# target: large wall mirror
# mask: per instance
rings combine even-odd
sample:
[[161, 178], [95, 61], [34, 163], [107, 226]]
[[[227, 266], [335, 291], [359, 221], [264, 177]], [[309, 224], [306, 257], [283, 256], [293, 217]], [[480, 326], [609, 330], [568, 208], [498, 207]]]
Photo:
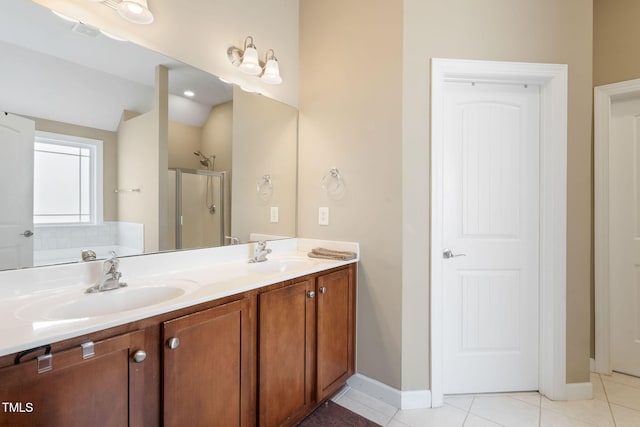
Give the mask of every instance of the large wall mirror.
[[92, 250], [100, 259], [113, 250], [120, 256], [181, 249], [217, 246], [259, 238], [294, 237], [296, 230], [297, 109], [254, 93], [248, 93], [209, 74], [126, 41], [117, 40], [95, 28], [67, 20], [28, 0], [5, 0], [0, 20], [0, 140], [0, 270], [80, 261], [82, 249]]

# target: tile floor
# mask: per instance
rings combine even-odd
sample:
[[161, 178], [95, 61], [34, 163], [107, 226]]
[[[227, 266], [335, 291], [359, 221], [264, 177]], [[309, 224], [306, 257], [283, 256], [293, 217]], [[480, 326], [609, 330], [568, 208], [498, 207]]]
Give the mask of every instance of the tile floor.
[[517, 393], [486, 395], [459, 395], [445, 397], [445, 404], [442, 408], [430, 409], [400, 410], [354, 389], [346, 388], [333, 398], [335, 402], [383, 426], [394, 427], [462, 427], [529, 426], [562, 427], [568, 426], [585, 427], [599, 426], [608, 427], [640, 427], [640, 378], [615, 373], [610, 376], [591, 373], [594, 396], [593, 400], [571, 401], [552, 401], [536, 393]]

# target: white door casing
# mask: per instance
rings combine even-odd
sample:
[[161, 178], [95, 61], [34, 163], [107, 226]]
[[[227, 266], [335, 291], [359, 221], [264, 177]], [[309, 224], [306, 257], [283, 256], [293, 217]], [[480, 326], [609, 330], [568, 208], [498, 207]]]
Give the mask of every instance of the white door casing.
[[456, 82], [447, 82], [444, 86], [444, 167], [443, 171], [442, 240], [445, 248], [461, 255], [442, 260], [444, 319], [444, 394], [538, 390], [538, 320], [539, 168], [539, 86], [533, 85]]
[[595, 109], [594, 119], [595, 165], [595, 267], [596, 372], [608, 374], [613, 370], [640, 376], [640, 204], [640, 169], [640, 79], [597, 87], [594, 89]]
[[430, 283], [431, 403], [434, 408], [443, 404], [444, 312], [442, 251], [444, 247], [442, 232], [444, 219], [440, 207], [445, 196], [443, 184], [444, 110], [444, 83], [451, 81], [538, 85], [540, 89], [540, 178], [539, 183], [540, 197], [539, 280], [540, 286], [539, 305], [539, 391], [553, 400], [591, 397], [591, 389], [588, 383], [579, 387], [569, 387], [566, 383], [566, 219], [567, 79], [567, 66], [559, 64], [540, 64], [444, 59], [432, 59], [431, 68], [431, 243], [430, 256], [431, 278]]
[[33, 158], [35, 121], [11, 114], [0, 112], [0, 148], [2, 152], [0, 168], [0, 198], [2, 205], [0, 212], [0, 270], [4, 269], [28, 267], [33, 265], [33, 238], [30, 234], [33, 230]]

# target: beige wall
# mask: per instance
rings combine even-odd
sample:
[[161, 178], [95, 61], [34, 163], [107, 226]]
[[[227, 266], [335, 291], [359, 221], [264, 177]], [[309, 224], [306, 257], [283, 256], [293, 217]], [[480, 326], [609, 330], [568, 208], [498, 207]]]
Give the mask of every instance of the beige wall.
[[[542, 0], [534, 2], [505, 0], [489, 0], [482, 2], [467, 0], [440, 1], [436, 0], [405, 0], [404, 53], [404, 188], [405, 230], [419, 229], [423, 233], [423, 218], [428, 218], [428, 201], [424, 198], [428, 191], [428, 171], [420, 172], [420, 180], [414, 176], [428, 160], [429, 107], [429, 58], [437, 57], [569, 64], [568, 142], [567, 303], [567, 382], [589, 381], [589, 290], [591, 255], [589, 248], [592, 234], [591, 201], [591, 124], [592, 2], [583, 0]], [[414, 301], [425, 297], [423, 284], [428, 283], [425, 269], [415, 267], [416, 261], [405, 266], [405, 313], [415, 313], [418, 307]], [[416, 258], [428, 259], [428, 249], [425, 243], [412, 238], [405, 233], [404, 254]], [[410, 360], [402, 367], [413, 373], [419, 367], [420, 360]], [[412, 325], [419, 321], [414, 314], [405, 324]], [[412, 376], [406, 376], [402, 384], [411, 384]], [[403, 348], [408, 355], [414, 354], [410, 348]]]
[[[323, 238], [361, 242], [361, 260], [358, 272], [357, 367], [358, 372], [397, 388], [401, 388], [402, 346], [402, 144], [402, 2], [383, 0], [321, 0], [300, 0], [300, 34], [299, 213], [299, 235], [311, 238]], [[321, 188], [321, 178], [333, 167], [337, 167], [344, 179], [346, 192], [340, 200], [329, 198]], [[330, 208], [330, 226], [318, 226], [318, 209], [321, 205]], [[414, 339], [426, 342], [426, 331]], [[425, 369], [428, 360], [424, 357], [421, 370]], [[426, 300], [419, 310], [426, 310]]]
[[168, 216], [167, 208], [168, 154], [167, 142], [168, 134], [168, 95], [167, 91], [168, 73], [166, 68], [159, 66], [156, 71], [156, 86], [152, 111], [121, 121], [118, 130], [118, 188], [123, 189], [140, 188], [140, 192], [123, 192], [118, 194], [118, 217], [120, 221], [139, 223], [144, 224], [144, 252], [154, 252], [169, 248], [169, 239], [166, 232]]
[[232, 133], [234, 117], [233, 116], [233, 100], [219, 105], [213, 106], [206, 121], [202, 127], [202, 139], [200, 149], [205, 156], [215, 155], [215, 171], [231, 171], [232, 163]]
[[[237, 84], [254, 88], [270, 97], [295, 106], [298, 100], [298, 0], [261, 1], [257, 0], [191, 0], [184, 2], [164, 0], [150, 1], [149, 5], [156, 19], [151, 25], [135, 25], [124, 20], [113, 10], [98, 2], [83, 0], [33, 0], [38, 3], [125, 38], [150, 49], [187, 63]], [[252, 35], [262, 59], [268, 48], [274, 49], [279, 62], [283, 83], [279, 85], [263, 84], [258, 78], [244, 74], [231, 65], [227, 57], [227, 48], [232, 45], [242, 46], [247, 35]]]
[[169, 168], [176, 168], [199, 169], [204, 168], [200, 165], [198, 157], [193, 154], [196, 151], [200, 150], [202, 135], [202, 128], [175, 122], [169, 122], [168, 131], [168, 162]]
[[[561, 63], [569, 64], [567, 325], [567, 378], [569, 382], [589, 381], [589, 277], [591, 229], [591, 121], [592, 1], [577, 0], [532, 2], [505, 0], [473, 1], [405, 0], [403, 5], [398, 2], [350, 2], [348, 7], [341, 2], [300, 0], [300, 175], [299, 229], [302, 236], [358, 240], [362, 246], [359, 305], [358, 371], [388, 384], [406, 390], [429, 388], [428, 360], [429, 232], [429, 64], [432, 57]], [[345, 175], [349, 193], [339, 204], [325, 200], [317, 185], [324, 171], [335, 164]], [[316, 225], [317, 206], [330, 205], [332, 225], [325, 228]]]
[[103, 221], [117, 221], [117, 196], [115, 192], [117, 181], [117, 134], [114, 132], [81, 126], [49, 120], [31, 117], [36, 122], [35, 126], [36, 130], [76, 136], [94, 139], [103, 141]]
[[[251, 232], [281, 236], [295, 236], [296, 186], [297, 110], [290, 106], [256, 94], [244, 92], [236, 86], [234, 90], [233, 103], [233, 136], [232, 159], [233, 182], [231, 234], [246, 243]], [[261, 198], [257, 192], [257, 182], [264, 174], [270, 174], [273, 185], [272, 193], [269, 197]], [[279, 223], [270, 223], [270, 210], [272, 206], [279, 208]]]
[[[429, 58], [436, 57], [569, 63], [567, 326], [567, 378], [571, 382], [588, 380], [589, 314], [589, 277], [591, 228], [591, 168], [592, 0], [485, 0], [435, 0], [373, 1], [300, 0], [300, 122], [299, 235], [359, 241], [362, 246], [358, 308], [358, 371], [392, 386], [406, 390], [428, 388], [428, 308], [429, 128]], [[252, 33], [260, 50], [273, 46], [280, 61], [285, 84], [265, 89], [269, 95], [295, 106], [298, 96], [298, 5], [294, 0], [279, 3], [194, 0], [187, 9], [172, 2], [151, 2], [157, 21], [151, 26], [135, 26], [124, 22], [101, 5], [81, 0], [36, 0], [154, 49], [234, 81], [240, 75], [226, 63], [224, 52], [229, 44], [240, 44], [244, 36]], [[334, 165], [341, 169], [348, 191], [341, 200], [331, 200], [320, 190], [320, 179]], [[317, 207], [329, 206], [331, 226], [317, 226]], [[596, 70], [597, 81], [618, 77], [604, 77]]]
[[640, 26], [637, 21], [640, 16], [640, 3], [636, 0], [593, 0], [594, 8], [594, 39], [593, 85], [596, 86], [628, 80], [640, 78], [640, 55], [638, 55], [638, 40], [640, 40]]

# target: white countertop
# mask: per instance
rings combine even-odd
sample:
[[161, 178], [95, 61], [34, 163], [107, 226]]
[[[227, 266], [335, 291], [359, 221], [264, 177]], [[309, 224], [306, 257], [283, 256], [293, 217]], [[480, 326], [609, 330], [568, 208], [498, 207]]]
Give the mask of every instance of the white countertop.
[[[101, 278], [103, 261], [96, 261], [0, 272], [0, 356], [13, 353], [154, 316], [298, 277], [359, 261], [359, 255], [355, 260], [341, 261], [308, 258], [307, 253], [313, 248], [318, 247], [359, 252], [358, 243], [295, 238], [268, 242], [267, 247], [273, 250], [265, 263], [247, 264], [254, 248], [252, 244], [154, 254], [120, 258], [121, 281], [128, 283], [127, 287], [112, 291], [86, 295], [85, 290]], [[57, 306], [92, 298], [89, 302], [102, 310], [106, 307], [94, 303], [122, 297], [133, 298], [136, 291], [144, 287], [160, 287], [174, 284], [180, 288], [181, 295], [150, 305], [118, 312], [97, 315], [61, 317], [50, 315]], [[266, 271], [278, 263], [288, 263], [293, 266], [285, 271]]]

